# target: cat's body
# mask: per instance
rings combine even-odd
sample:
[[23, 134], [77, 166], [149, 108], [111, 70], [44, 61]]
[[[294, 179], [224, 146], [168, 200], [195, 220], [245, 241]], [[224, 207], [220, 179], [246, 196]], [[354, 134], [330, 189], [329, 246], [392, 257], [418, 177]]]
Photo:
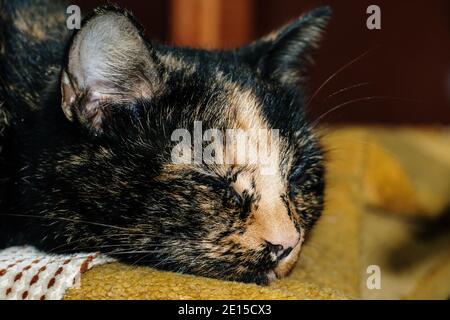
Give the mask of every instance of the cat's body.
[[[80, 31], [70, 38], [65, 23], [65, 6], [35, 0], [15, 2], [1, 1], [0, 30], [0, 142], [2, 146], [0, 157], [1, 210], [0, 221], [0, 246], [30, 244], [54, 252], [99, 250], [129, 263], [139, 263], [164, 269], [240, 281], [265, 283], [272, 278], [288, 274], [297, 259], [304, 236], [319, 216], [322, 209], [324, 181], [321, 150], [304, 117], [299, 63], [307, 61], [312, 44], [328, 17], [328, 9], [319, 10], [281, 31], [247, 47], [231, 51], [209, 51], [175, 48], [145, 41], [140, 28], [129, 14], [113, 7], [101, 9], [87, 19]], [[277, 153], [276, 172], [271, 176], [262, 175], [258, 166], [175, 164], [170, 160], [174, 144], [170, 137], [176, 129], [184, 128], [192, 132], [195, 121], [201, 121], [203, 128], [278, 129], [281, 137], [276, 146]], [[286, 43], [290, 55], [297, 49], [295, 60], [281, 52]], [[301, 26], [306, 34], [298, 31]]]
[[[64, 7], [62, 3], [41, 1], [20, 1], [0, 1], [0, 130], [3, 134], [2, 149], [0, 156], [3, 160], [0, 174], [3, 178], [1, 205], [2, 212], [8, 212], [20, 196], [19, 186], [21, 169], [29, 167], [30, 163], [41, 147], [41, 142], [45, 142], [45, 128], [36, 129], [35, 125], [50, 125], [41, 121], [41, 113], [45, 108], [43, 101], [46, 90], [57, 90], [50, 82], [56, 82], [63, 58], [61, 54], [64, 50], [64, 38], [68, 38], [68, 31], [65, 25]], [[0, 222], [0, 241], [2, 245], [16, 242], [20, 228], [12, 227], [9, 218], [2, 216]], [[57, 121], [52, 125], [58, 125]]]

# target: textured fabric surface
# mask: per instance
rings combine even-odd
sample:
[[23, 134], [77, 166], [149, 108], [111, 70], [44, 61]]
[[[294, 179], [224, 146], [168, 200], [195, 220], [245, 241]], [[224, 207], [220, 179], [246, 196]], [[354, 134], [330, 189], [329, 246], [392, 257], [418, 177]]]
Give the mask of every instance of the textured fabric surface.
[[319, 285], [290, 280], [266, 287], [235, 282], [229, 282], [213, 279], [159, 271], [148, 268], [127, 266], [123, 264], [115, 263], [94, 268], [82, 276], [80, 288], [69, 290], [64, 299], [151, 299], [160, 300], [183, 299], [199, 299], [203, 300], [216, 299], [236, 300], [245, 299], [266, 299], [270, 300], [283, 299], [346, 299], [345, 295], [334, 289], [323, 288]]
[[72, 287], [78, 285], [81, 274], [85, 272], [94, 266], [112, 261], [112, 259], [96, 254], [52, 255], [40, 252], [31, 247], [13, 247], [0, 251], [0, 300], [58, 300], [62, 299], [67, 289]]

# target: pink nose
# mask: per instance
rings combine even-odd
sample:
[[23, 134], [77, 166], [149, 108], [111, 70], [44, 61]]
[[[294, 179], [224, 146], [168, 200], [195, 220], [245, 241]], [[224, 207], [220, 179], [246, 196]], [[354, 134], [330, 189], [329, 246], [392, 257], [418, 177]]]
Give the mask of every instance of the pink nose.
[[300, 238], [298, 233], [295, 233], [288, 237], [285, 237], [281, 236], [270, 240], [266, 239], [267, 246], [268, 246], [271, 251], [275, 253], [278, 259], [280, 260], [289, 255], [290, 252], [296, 247], [299, 242]]

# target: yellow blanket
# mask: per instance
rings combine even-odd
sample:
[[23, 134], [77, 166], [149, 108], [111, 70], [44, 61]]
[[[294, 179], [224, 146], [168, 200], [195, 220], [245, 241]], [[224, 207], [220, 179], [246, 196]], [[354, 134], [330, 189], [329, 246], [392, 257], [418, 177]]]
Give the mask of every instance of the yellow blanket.
[[[450, 193], [450, 131], [436, 129], [430, 130], [363, 128], [335, 128], [323, 131], [323, 143], [328, 151], [328, 165], [326, 201], [326, 210], [304, 247], [299, 263], [290, 276], [266, 287], [171, 273], [114, 263], [94, 268], [83, 275], [80, 287], [68, 291], [65, 299], [320, 299], [377, 298], [398, 299], [431, 298], [444, 299], [450, 297], [450, 234], [443, 222], [448, 213]], [[369, 289], [366, 282], [370, 274], [366, 273], [368, 266], [378, 266], [381, 271], [381, 289]]]

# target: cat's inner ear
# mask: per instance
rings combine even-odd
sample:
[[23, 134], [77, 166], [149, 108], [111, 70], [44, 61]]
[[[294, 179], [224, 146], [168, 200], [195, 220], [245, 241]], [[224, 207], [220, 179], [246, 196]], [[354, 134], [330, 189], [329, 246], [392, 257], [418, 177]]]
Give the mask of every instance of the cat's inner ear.
[[328, 7], [321, 7], [307, 13], [288, 25], [260, 39], [249, 45], [238, 50], [243, 60], [258, 71], [263, 77], [272, 79], [284, 85], [297, 85], [305, 80], [309, 66], [312, 64], [312, 54], [317, 48], [323, 32], [331, 16], [331, 9]]
[[77, 119], [91, 128], [101, 131], [110, 111], [107, 109], [119, 105], [127, 105], [138, 99], [151, 98], [158, 86], [158, 77], [156, 57], [151, 47], [143, 38], [141, 29], [126, 13], [112, 10], [99, 11], [85, 22], [83, 26], [74, 36], [68, 53], [67, 63], [63, 69], [61, 81], [62, 103], [62, 109], [69, 120]]

